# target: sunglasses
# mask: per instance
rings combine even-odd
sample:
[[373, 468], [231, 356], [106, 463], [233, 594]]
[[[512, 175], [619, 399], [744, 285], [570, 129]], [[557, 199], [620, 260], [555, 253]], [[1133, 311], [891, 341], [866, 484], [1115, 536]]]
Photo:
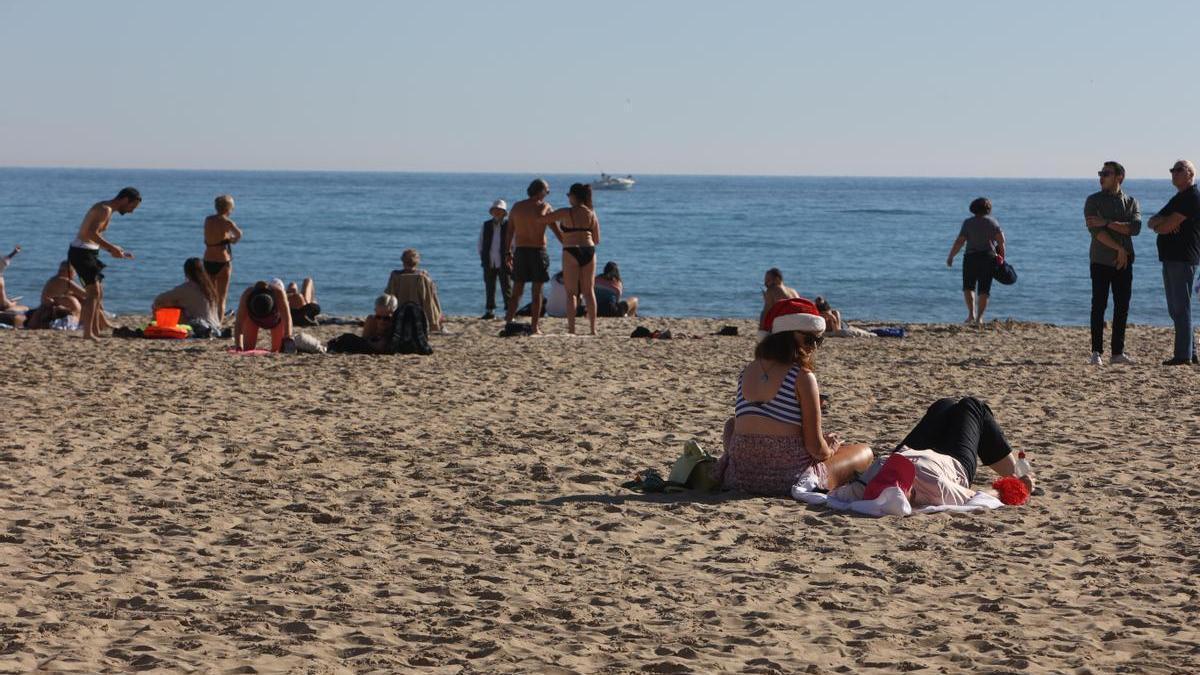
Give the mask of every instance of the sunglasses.
[[1101, 170], [1103, 171], [1098, 171], [1097, 175], [1100, 177], [1109, 177], [1115, 175], [1115, 172], [1108, 170]]
[[1169, 170], [1171, 174], [1181, 173], [1186, 171], [1187, 169], [1184, 167], [1173, 167]]

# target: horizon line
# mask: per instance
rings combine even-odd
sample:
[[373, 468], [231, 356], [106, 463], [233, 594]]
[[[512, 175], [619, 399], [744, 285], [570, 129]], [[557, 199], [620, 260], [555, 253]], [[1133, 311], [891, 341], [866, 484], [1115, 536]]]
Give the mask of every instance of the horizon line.
[[[0, 170], [56, 170], [153, 172], [151, 171], [211, 173], [219, 172], [234, 173], [332, 173], [355, 174], [417, 174], [450, 175], [529, 176], [550, 175], [599, 175], [598, 171], [557, 171], [541, 172], [445, 170], [383, 169], [304, 169], [296, 168], [278, 169], [250, 168], [154, 167], [55, 166], [37, 166], [0, 164]], [[603, 172], [613, 176], [703, 177], [720, 178], [825, 178], [848, 179], [931, 179], [954, 180], [1081, 180], [1094, 178], [1090, 176], [952, 176], [927, 174], [904, 175], [850, 174], [795, 174], [715, 173], [621, 172]], [[1148, 180], [1134, 178], [1130, 180]]]

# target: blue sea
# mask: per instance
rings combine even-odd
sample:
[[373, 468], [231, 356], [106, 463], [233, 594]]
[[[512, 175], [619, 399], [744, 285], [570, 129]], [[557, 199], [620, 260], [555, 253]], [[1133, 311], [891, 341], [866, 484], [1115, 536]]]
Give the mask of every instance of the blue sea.
[[[653, 316], [750, 317], [758, 313], [763, 271], [777, 265], [788, 283], [807, 296], [824, 295], [848, 317], [900, 322], [958, 322], [965, 317], [960, 288], [961, 253], [952, 270], [943, 263], [973, 197], [988, 196], [1007, 237], [1009, 257], [1021, 277], [1015, 286], [994, 286], [989, 317], [1079, 325], [1089, 322], [1089, 238], [1082, 220], [1083, 199], [1098, 188], [1095, 179], [1024, 179], [642, 176], [631, 192], [596, 192], [596, 208], [602, 227], [599, 261], [618, 260], [628, 293], [640, 297], [644, 314]], [[19, 243], [25, 249], [5, 275], [10, 294], [35, 300], [45, 279], [52, 276], [88, 207], [128, 184], [140, 189], [145, 199], [134, 215], [115, 217], [107, 238], [137, 255], [133, 261], [107, 259], [106, 306], [109, 311], [146, 313], [154, 295], [182, 281], [182, 260], [203, 253], [202, 223], [218, 193], [234, 194], [237, 207], [233, 217], [246, 234], [235, 250], [233, 296], [254, 279], [314, 277], [319, 304], [331, 315], [367, 314], [405, 248], [416, 248], [438, 285], [444, 310], [455, 315], [479, 315], [484, 307], [483, 284], [475, 248], [479, 231], [492, 199], [520, 200], [532, 175], [472, 174], [42, 169], [0, 168], [0, 249]], [[1131, 321], [1162, 325], [1168, 323], [1153, 235], [1147, 230], [1134, 240], [1137, 247]], [[1138, 198], [1147, 219], [1174, 193], [1164, 180], [1127, 180], [1126, 191]], [[548, 175], [554, 206], [565, 205], [568, 184], [596, 178], [588, 175]], [[551, 238], [552, 271], [561, 268], [559, 246]]]

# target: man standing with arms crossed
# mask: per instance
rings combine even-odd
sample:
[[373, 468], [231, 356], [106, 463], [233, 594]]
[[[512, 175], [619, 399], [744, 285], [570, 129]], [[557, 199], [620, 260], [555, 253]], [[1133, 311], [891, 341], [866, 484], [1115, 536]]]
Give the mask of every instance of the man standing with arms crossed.
[[76, 238], [71, 243], [68, 254], [68, 260], [84, 284], [86, 295], [83, 304], [80, 320], [84, 339], [97, 340], [101, 324], [103, 292], [102, 285], [104, 264], [98, 259], [101, 247], [117, 259], [133, 259], [134, 255], [107, 241], [103, 235], [110, 223], [114, 212], [124, 215], [131, 213], [138, 207], [141, 201], [140, 193], [134, 188], [126, 187], [113, 199], [94, 204], [85, 215]]
[[[532, 283], [531, 333], [540, 334], [539, 323], [541, 317], [543, 284], [549, 281], [549, 258], [546, 248], [546, 224], [537, 224], [537, 218], [550, 212], [553, 208], [544, 201], [549, 193], [549, 185], [544, 179], [539, 178], [532, 181], [527, 190], [528, 198], [514, 204], [509, 215], [509, 226], [503, 248], [506, 253], [506, 264], [511, 263], [513, 272], [513, 287], [507, 310], [506, 321], [512, 321], [516, 315], [526, 282]], [[510, 244], [515, 238], [515, 250]]]
[[1197, 362], [1194, 350], [1190, 307], [1193, 281], [1200, 258], [1200, 193], [1195, 184], [1195, 165], [1189, 160], [1178, 160], [1170, 170], [1172, 182], [1177, 192], [1164, 208], [1148, 221], [1148, 226], [1159, 235], [1156, 242], [1163, 269], [1163, 283], [1169, 312], [1174, 324], [1174, 350], [1172, 358], [1162, 362], [1166, 366], [1183, 365]]
[[1116, 161], [1106, 161], [1098, 173], [1101, 190], [1087, 197], [1084, 207], [1085, 223], [1091, 236], [1090, 259], [1090, 274], [1092, 282], [1091, 317], [1090, 321], [1092, 350], [1090, 365], [1103, 365], [1103, 337], [1108, 297], [1110, 287], [1114, 303], [1111, 344], [1111, 364], [1132, 364], [1136, 362], [1124, 353], [1125, 333], [1132, 286], [1134, 255], [1132, 238], [1141, 232], [1141, 220], [1138, 201], [1121, 190], [1126, 170]]

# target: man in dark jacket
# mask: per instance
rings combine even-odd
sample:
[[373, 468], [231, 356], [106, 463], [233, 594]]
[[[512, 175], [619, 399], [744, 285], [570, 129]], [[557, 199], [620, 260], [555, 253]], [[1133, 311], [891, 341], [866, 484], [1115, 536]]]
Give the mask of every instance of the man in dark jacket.
[[494, 319], [496, 306], [495, 297], [496, 283], [499, 279], [504, 308], [508, 306], [511, 292], [511, 260], [506, 257], [503, 247], [508, 238], [509, 222], [507, 218], [507, 203], [502, 199], [497, 199], [492, 205], [489, 211], [491, 218], [483, 223], [477, 247], [483, 269], [486, 297], [486, 313], [480, 318], [487, 319]]

